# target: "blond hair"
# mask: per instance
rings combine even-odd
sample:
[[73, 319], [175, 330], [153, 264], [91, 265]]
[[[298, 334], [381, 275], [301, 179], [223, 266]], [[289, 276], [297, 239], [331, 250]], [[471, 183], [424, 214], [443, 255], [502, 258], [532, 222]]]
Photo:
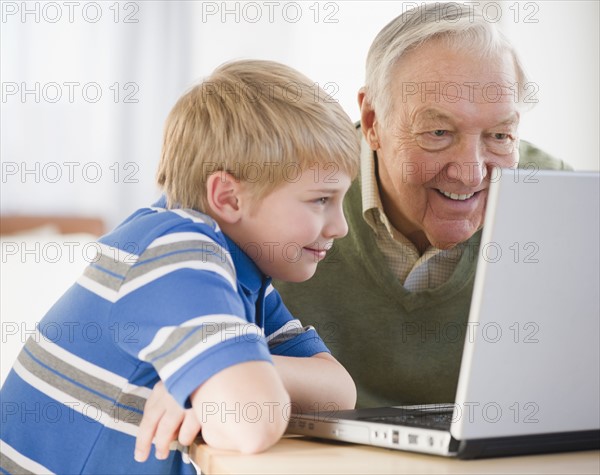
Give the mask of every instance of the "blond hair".
[[306, 77], [290, 67], [275, 62], [258, 60], [244, 60], [227, 63], [217, 68], [209, 78], [192, 88], [179, 99], [167, 118], [157, 180], [166, 195], [168, 207], [192, 208], [201, 211], [208, 211], [206, 183], [209, 176], [216, 171], [227, 171], [237, 179], [251, 184], [254, 199], [258, 200], [287, 181], [294, 181], [298, 172], [317, 165], [331, 170], [331, 178], [335, 179], [334, 171], [341, 170], [353, 178], [357, 175], [359, 153], [357, 136], [353, 124], [340, 105]]

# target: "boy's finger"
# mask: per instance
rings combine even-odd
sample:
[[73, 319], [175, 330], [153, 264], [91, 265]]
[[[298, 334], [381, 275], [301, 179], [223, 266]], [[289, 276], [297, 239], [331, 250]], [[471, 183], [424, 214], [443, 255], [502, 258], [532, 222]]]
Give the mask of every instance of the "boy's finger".
[[178, 430], [182, 422], [184, 414], [184, 410], [179, 410], [174, 417], [173, 412], [168, 412], [164, 414], [157, 427], [154, 435], [155, 453], [156, 458], [160, 460], [166, 459], [169, 455], [171, 442], [177, 440], [177, 436]]
[[150, 453], [153, 439], [155, 435], [159, 422], [164, 413], [163, 411], [153, 409], [152, 405], [148, 404], [147, 403], [139, 426], [137, 435], [134, 455], [134, 459], [139, 462], [144, 462], [148, 457]]
[[135, 461], [140, 462], [145, 462], [149, 455], [151, 447], [152, 441], [152, 436], [150, 435], [149, 437], [145, 435], [143, 436], [138, 435], [136, 439], [136, 443], [134, 453], [134, 457]]
[[178, 440], [181, 445], [187, 446], [191, 445], [200, 431], [201, 426], [193, 411], [191, 410], [186, 410], [186, 414], [182, 424], [180, 428], [179, 433]]
[[134, 458], [137, 462], [142, 462], [146, 461], [150, 453], [151, 448], [156, 428], [156, 423], [151, 422], [148, 418], [145, 423], [143, 418], [139, 427], [135, 445]]

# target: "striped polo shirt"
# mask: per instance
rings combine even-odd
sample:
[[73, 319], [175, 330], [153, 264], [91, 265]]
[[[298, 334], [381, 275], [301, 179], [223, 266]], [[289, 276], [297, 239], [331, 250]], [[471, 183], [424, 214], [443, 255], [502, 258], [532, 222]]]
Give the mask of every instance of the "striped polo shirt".
[[145, 401], [160, 378], [178, 402], [188, 408], [190, 394], [206, 380], [223, 369], [247, 361], [272, 361], [270, 354], [305, 357], [328, 350], [312, 327], [305, 327], [289, 313], [276, 290], [248, 256], [221, 231], [213, 219], [194, 210], [165, 209], [164, 199], [152, 207], [139, 210], [97, 243], [97, 255], [74, 285], [61, 297], [38, 324], [37, 333], [29, 338], [1, 390], [0, 473], [115, 474], [196, 473], [187, 456], [187, 448], [173, 445], [168, 460], [160, 461], [151, 456], [144, 464], [133, 460], [135, 440]]

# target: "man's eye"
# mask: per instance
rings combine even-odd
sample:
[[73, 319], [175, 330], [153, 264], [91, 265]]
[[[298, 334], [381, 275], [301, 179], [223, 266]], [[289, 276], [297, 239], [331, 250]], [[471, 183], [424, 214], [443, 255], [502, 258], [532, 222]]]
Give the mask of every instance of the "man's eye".
[[452, 131], [444, 129], [435, 129], [433, 130], [425, 131], [421, 133], [417, 133], [415, 138], [418, 145], [422, 148], [429, 151], [439, 151], [443, 150], [452, 144], [454, 136]]
[[496, 154], [501, 155], [508, 155], [514, 152], [514, 151], [518, 146], [518, 140], [514, 136], [509, 133], [491, 133], [488, 135], [487, 144], [489, 150]]
[[329, 201], [329, 197], [322, 197], [320, 198], [319, 198], [315, 201], [317, 204], [324, 205]]

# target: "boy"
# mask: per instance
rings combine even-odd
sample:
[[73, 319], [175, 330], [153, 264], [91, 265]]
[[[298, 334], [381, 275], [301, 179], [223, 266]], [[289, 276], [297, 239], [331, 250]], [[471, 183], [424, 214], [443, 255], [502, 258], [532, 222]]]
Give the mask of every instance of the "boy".
[[[207, 444], [249, 453], [262, 451], [277, 441], [285, 429], [291, 403], [314, 410], [331, 403], [340, 408], [353, 407], [356, 395], [352, 379], [330, 354], [312, 327], [304, 327], [290, 315], [270, 283], [271, 277], [298, 283], [311, 277], [335, 239], [347, 233], [341, 202], [357, 170], [358, 147], [354, 128], [342, 109], [306, 78], [288, 67], [267, 61], [239, 61], [219, 67], [207, 81], [193, 88], [178, 101], [167, 120], [158, 180], [166, 196], [152, 207], [138, 210], [111, 233], [99, 239], [100, 255], [39, 323], [39, 334], [29, 339], [2, 389], [3, 418], [1, 431], [0, 462], [1, 473], [195, 473], [183, 452], [174, 449], [165, 460], [150, 457], [145, 463], [136, 463], [132, 456], [142, 412], [152, 387], [160, 381], [180, 406], [191, 407]], [[56, 327], [72, 330], [55, 339]], [[95, 334], [79, 331], [93, 324]]]

